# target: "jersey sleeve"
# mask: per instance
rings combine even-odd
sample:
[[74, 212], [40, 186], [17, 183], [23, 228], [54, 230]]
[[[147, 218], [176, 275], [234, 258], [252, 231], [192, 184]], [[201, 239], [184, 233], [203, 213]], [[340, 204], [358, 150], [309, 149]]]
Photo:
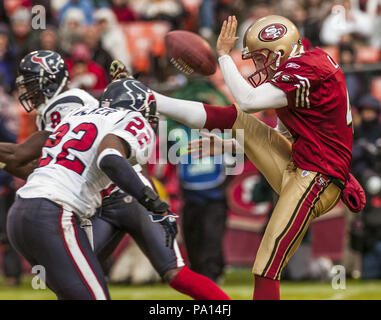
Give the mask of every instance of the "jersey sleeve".
[[153, 151], [155, 143], [155, 135], [150, 125], [144, 117], [139, 113], [130, 111], [125, 113], [123, 112], [121, 117], [115, 122], [109, 133], [117, 136], [127, 142], [130, 147], [130, 154], [128, 158], [131, 165], [141, 164], [145, 164]]
[[297, 59], [289, 59], [287, 62], [280, 66], [273, 78], [271, 79], [270, 83], [276, 86], [285, 92], [287, 96], [288, 104], [289, 108], [311, 108], [311, 100], [310, 98], [312, 90], [318, 85], [319, 79], [313, 69], [307, 64]]
[[42, 131], [45, 130], [45, 125], [43, 119], [40, 115], [37, 115], [36, 120], [36, 126], [38, 131]]
[[77, 89], [71, 89], [65, 94], [60, 98], [49, 105], [46, 109], [41, 117], [41, 120], [45, 130], [53, 132], [59, 125], [66, 116], [73, 111], [84, 106], [96, 109], [99, 105], [98, 100], [93, 97], [89, 94], [83, 90]]

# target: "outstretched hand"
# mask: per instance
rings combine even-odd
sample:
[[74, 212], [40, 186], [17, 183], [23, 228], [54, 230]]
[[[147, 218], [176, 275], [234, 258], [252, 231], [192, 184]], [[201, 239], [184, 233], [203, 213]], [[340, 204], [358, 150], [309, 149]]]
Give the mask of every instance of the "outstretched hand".
[[229, 15], [228, 20], [224, 20], [221, 30], [220, 34], [217, 41], [216, 49], [218, 56], [222, 56], [226, 54], [229, 54], [234, 47], [236, 42], [239, 38], [240, 37], [236, 37], [237, 23], [236, 17], [234, 16], [230, 16]]
[[236, 145], [234, 139], [224, 139], [219, 136], [215, 134], [202, 131], [199, 132], [205, 137], [199, 139], [193, 140], [188, 143], [187, 152], [195, 159], [199, 159], [209, 157], [222, 155], [226, 152], [231, 152], [236, 153]]
[[224, 140], [220, 137], [214, 134], [209, 133], [201, 131], [200, 134], [206, 137], [199, 139], [190, 141], [187, 148], [188, 154], [192, 155], [194, 159], [198, 159], [208, 157], [222, 155], [224, 151], [223, 148], [223, 144]]

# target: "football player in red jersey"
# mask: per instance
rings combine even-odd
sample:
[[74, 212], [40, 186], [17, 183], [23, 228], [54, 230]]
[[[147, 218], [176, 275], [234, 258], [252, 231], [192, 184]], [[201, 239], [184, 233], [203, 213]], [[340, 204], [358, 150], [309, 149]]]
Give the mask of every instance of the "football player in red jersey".
[[[312, 220], [326, 213], [336, 205], [340, 198], [354, 211], [361, 209], [365, 202], [362, 188], [350, 174], [352, 139], [351, 112], [343, 73], [336, 62], [324, 51], [317, 47], [305, 53], [297, 27], [290, 21], [284, 17], [272, 15], [262, 18], [254, 22], [247, 30], [244, 37], [243, 59], [253, 59], [256, 71], [249, 79], [250, 85], [239, 72], [229, 54], [238, 38], [236, 36], [237, 20], [233, 16], [224, 22], [217, 43], [219, 62], [225, 81], [236, 101], [235, 105], [222, 108], [206, 105], [202, 103], [169, 98], [155, 92], [158, 112], [194, 128], [221, 129], [232, 128], [234, 134], [240, 129], [244, 129], [244, 152], [265, 177], [280, 197], [270, 219], [257, 253], [253, 269], [255, 278], [254, 299], [280, 299], [279, 284], [282, 270], [298, 247]], [[251, 114], [261, 110], [276, 109], [279, 121], [276, 129], [269, 127]]]

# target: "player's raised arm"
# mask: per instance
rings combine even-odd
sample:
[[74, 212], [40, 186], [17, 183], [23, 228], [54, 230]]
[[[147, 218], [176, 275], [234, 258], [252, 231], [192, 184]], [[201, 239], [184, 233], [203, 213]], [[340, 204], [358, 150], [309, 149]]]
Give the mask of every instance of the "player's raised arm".
[[[250, 85], [243, 77], [238, 70], [235, 64], [229, 54], [233, 48], [238, 37], [236, 37], [237, 21], [235, 17], [229, 16], [228, 20], [223, 22], [220, 34], [217, 41], [217, 46], [216, 48], [219, 59], [218, 59], [225, 82], [238, 104], [238, 105], [243, 111], [251, 113], [269, 109], [274, 109], [283, 107], [287, 105], [287, 98], [285, 93], [280, 89], [268, 83], [263, 84], [255, 88]], [[262, 61], [258, 61], [258, 65], [262, 63]]]
[[0, 161], [2, 165], [2, 169], [13, 175], [22, 179], [26, 179], [29, 174], [33, 171], [37, 164], [33, 161], [40, 157], [42, 148], [46, 142], [47, 139], [51, 132], [43, 131], [39, 131], [30, 136], [26, 141], [20, 144], [10, 143], [0, 143]]

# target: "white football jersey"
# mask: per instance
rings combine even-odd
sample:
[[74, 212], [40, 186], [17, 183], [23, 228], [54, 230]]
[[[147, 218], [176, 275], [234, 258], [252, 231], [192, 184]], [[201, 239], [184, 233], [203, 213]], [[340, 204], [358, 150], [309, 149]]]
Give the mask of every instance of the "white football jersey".
[[60, 94], [53, 99], [49, 100], [48, 104], [38, 109], [36, 123], [38, 130], [44, 130], [48, 131], [53, 132], [64, 118], [71, 112], [84, 106], [95, 109], [99, 107], [99, 101], [85, 91], [80, 89], [75, 88], [66, 91]]
[[74, 110], [68, 114], [49, 137], [43, 149], [39, 165], [29, 177], [26, 184], [16, 192], [21, 198], [31, 198], [40, 197], [47, 198], [61, 205], [66, 209], [73, 211], [81, 217], [87, 218], [93, 215], [96, 208], [100, 206], [104, 192], [110, 186], [111, 180], [97, 167], [97, 152], [100, 143], [107, 134], [113, 134], [123, 139], [130, 145], [131, 153], [128, 159], [131, 165], [146, 163], [155, 146], [155, 134], [149, 123], [139, 112], [131, 111], [120, 111], [108, 108], [99, 108], [84, 107]]

